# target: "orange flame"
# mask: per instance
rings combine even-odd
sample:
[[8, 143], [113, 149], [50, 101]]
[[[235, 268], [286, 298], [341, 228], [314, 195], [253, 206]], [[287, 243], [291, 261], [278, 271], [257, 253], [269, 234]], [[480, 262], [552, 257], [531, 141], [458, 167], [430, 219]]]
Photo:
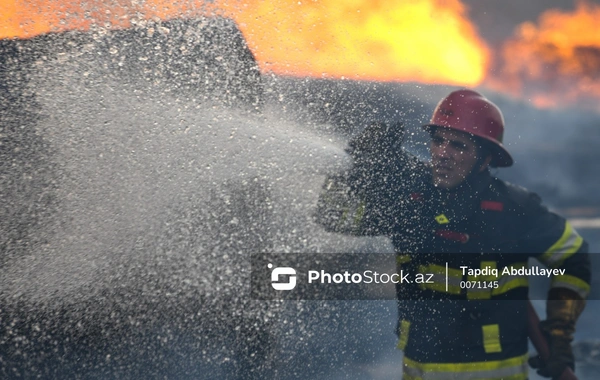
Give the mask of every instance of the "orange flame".
[[325, 1], [307, 0], [286, 0], [270, 1], [254, 0], [242, 5], [220, 3], [239, 23], [262, 68], [281, 74], [312, 76], [348, 77], [384, 81], [414, 81], [472, 85], [480, 83], [484, 77], [488, 58], [487, 48], [477, 36], [475, 29], [466, 19], [464, 5], [458, 0], [415, 0], [407, 2], [396, 2], [369, 0], [329, 0]]
[[566, 106], [575, 104], [590, 108], [598, 106], [600, 97], [600, 37], [600, 30], [597, 25], [600, 18], [600, 6], [579, 1], [575, 10], [571, 12], [552, 10], [545, 12], [539, 19], [538, 25], [528, 22], [519, 26], [513, 38], [504, 44], [499, 74], [488, 79], [487, 84], [496, 89], [529, 99], [536, 105], [542, 107]]
[[42, 33], [72, 29], [87, 29], [93, 26], [117, 28], [129, 26], [138, 19], [188, 17], [220, 10], [237, 21], [257, 59], [262, 70], [282, 74], [290, 75], [388, 81], [411, 81], [466, 85], [476, 85], [482, 81], [486, 71], [489, 53], [486, 46], [478, 37], [475, 29], [466, 17], [466, 7], [458, 0], [414, 0], [407, 2], [393, 2], [378, 0], [262, 0], [236, 1], [218, 0], [215, 4], [189, 1], [145, 0], [101, 0], [77, 1], [36, 0], [26, 3], [22, 1], [4, 2], [0, 5], [0, 14], [5, 15], [0, 22], [0, 37], [27, 37]]
[[138, 21], [156, 18], [165, 20], [177, 17], [191, 17], [208, 13], [207, 8], [201, 2], [197, 5], [193, 2], [182, 2], [163, 0], [90, 0], [83, 2], [76, 0], [31, 0], [27, 1], [9, 0], [0, 0], [0, 38], [22, 37], [26, 38], [45, 33], [77, 29], [86, 31], [92, 27], [117, 28], [127, 28]]

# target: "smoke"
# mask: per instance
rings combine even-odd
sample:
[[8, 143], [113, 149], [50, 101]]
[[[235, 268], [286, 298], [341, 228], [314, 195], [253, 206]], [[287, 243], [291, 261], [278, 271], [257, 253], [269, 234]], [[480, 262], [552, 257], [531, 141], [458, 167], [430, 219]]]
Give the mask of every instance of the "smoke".
[[540, 109], [525, 102], [515, 100], [488, 90], [487, 94], [502, 110], [506, 121], [505, 144], [515, 159], [515, 165], [511, 168], [499, 171], [502, 177], [539, 193], [550, 206], [557, 208], [579, 207], [584, 208], [595, 208], [599, 205], [595, 197], [589, 196], [600, 190], [600, 184], [594, 174], [592, 162], [598, 158], [597, 148], [600, 141], [597, 125], [600, 118], [595, 112], [587, 112], [574, 108], [550, 109]]
[[[524, 22], [536, 20], [539, 15], [550, 8], [568, 11], [574, 9], [576, 1], [570, 0], [537, 0], [525, 2], [521, 2], [517, 0], [508, 0], [501, 3], [491, 0], [463, 0], [462, 2], [467, 5], [470, 20], [476, 25], [478, 32], [492, 47], [497, 48], [512, 35], [516, 27]], [[590, 1], [593, 3], [598, 1]]]

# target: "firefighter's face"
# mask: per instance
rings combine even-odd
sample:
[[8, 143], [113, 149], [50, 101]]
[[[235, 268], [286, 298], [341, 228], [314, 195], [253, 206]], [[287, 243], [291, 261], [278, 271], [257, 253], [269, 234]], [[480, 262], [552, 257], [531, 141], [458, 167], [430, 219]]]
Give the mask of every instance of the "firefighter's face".
[[444, 128], [435, 128], [432, 137], [430, 148], [432, 159], [432, 171], [434, 184], [440, 188], [451, 189], [460, 185], [473, 170], [479, 171], [483, 171], [489, 162], [489, 158], [477, 168], [473, 168], [478, 165], [480, 150], [471, 136], [465, 133]]

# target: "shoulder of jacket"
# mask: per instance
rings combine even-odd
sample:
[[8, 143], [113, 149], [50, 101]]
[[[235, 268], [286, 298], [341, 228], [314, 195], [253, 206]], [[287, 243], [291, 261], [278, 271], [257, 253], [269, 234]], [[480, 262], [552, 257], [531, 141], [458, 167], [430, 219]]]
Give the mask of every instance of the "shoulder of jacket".
[[537, 206], [541, 204], [541, 199], [539, 195], [521, 186], [496, 178], [494, 178], [490, 186], [493, 193], [495, 193], [502, 201], [507, 203], [514, 208], [519, 209], [524, 209]]

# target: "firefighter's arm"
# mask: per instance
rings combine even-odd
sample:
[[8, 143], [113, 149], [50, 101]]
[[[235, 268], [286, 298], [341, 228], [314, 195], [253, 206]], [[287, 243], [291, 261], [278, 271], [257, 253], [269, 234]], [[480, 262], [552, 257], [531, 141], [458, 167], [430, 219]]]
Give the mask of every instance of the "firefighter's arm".
[[540, 327], [547, 336], [550, 350], [550, 359], [544, 363], [534, 360], [531, 364], [537, 368], [540, 375], [557, 379], [568, 366], [574, 369], [574, 358], [571, 347], [576, 323], [585, 306], [585, 300], [590, 290], [591, 276], [591, 268], [587, 242], [576, 231], [566, 219], [549, 211], [538, 202], [534, 202], [533, 221], [535, 228], [529, 233], [541, 253], [536, 257], [548, 267], [560, 269], [562, 274], [553, 276], [546, 306], [546, 320], [541, 322]]
[[[560, 269], [561, 274], [552, 277], [551, 286], [548, 297], [549, 304], [558, 305], [551, 300], [571, 300], [578, 301], [569, 303], [578, 308], [575, 304], [583, 304], [590, 290], [591, 276], [591, 265], [588, 250], [588, 244], [571, 225], [567, 220], [553, 213], [549, 212], [540, 220], [540, 224], [545, 224], [549, 238], [546, 243], [542, 254], [537, 255], [537, 259], [548, 267]], [[577, 317], [579, 313], [572, 312]]]
[[591, 269], [587, 243], [565, 218], [549, 210], [541, 204], [540, 198], [535, 194], [529, 194], [524, 206], [521, 211], [526, 216], [523, 225], [521, 240], [523, 250], [532, 254], [542, 263], [548, 267], [560, 269], [562, 274], [552, 277], [551, 292], [556, 292], [558, 288], [570, 290], [569, 294], [573, 294], [584, 300], [590, 291]]

